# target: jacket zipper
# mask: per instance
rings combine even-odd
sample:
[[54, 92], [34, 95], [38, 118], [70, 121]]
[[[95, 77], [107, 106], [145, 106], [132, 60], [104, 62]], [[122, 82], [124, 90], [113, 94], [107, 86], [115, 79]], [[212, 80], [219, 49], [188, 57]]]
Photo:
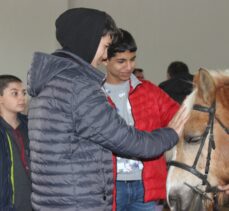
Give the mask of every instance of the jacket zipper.
[[103, 182], [103, 200], [105, 201], [107, 197], [106, 185], [105, 174], [103, 164], [103, 158], [104, 150], [102, 147], [101, 158], [100, 162], [101, 164], [101, 171]]

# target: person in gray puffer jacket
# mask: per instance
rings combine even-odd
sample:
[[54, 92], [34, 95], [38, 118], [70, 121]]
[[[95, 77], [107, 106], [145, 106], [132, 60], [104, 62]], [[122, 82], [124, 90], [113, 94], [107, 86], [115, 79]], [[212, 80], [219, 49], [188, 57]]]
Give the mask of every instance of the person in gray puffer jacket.
[[32, 191], [31, 197], [33, 209], [37, 211], [105, 211], [112, 210], [113, 171], [112, 160], [112, 152], [122, 155], [145, 159], [157, 156], [177, 144], [178, 136], [182, 132], [187, 116], [180, 117], [180, 113], [186, 114], [183, 109], [172, 121], [170, 127], [156, 130], [150, 133], [138, 131], [132, 127], [127, 126], [125, 122], [110, 105], [101, 87], [104, 82], [105, 75], [95, 68], [107, 57], [107, 48], [116, 35], [116, 27], [112, 18], [104, 12], [92, 9], [82, 8], [69, 9], [56, 19], [56, 33], [57, 39], [63, 48], [51, 54], [35, 52], [31, 67], [28, 73], [28, 92], [31, 97], [28, 116], [29, 121], [28, 125], [29, 129], [31, 165]]

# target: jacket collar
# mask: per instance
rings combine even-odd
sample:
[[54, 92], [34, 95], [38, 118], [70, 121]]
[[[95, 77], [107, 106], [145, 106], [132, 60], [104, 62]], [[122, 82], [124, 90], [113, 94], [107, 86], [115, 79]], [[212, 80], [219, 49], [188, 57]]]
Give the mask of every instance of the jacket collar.
[[83, 69], [84, 72], [94, 80], [95, 80], [100, 84], [102, 84], [104, 82], [105, 78], [105, 74], [99, 70], [93, 67], [93, 66], [86, 62], [82, 59], [76, 55], [68, 51], [64, 50], [58, 50], [53, 54], [56, 55], [60, 55], [61, 57], [69, 59], [73, 61], [78, 64], [83, 64], [81, 65], [88, 67]]
[[129, 93], [131, 94], [136, 88], [138, 85], [142, 84], [142, 82], [136, 78], [137, 77], [133, 74], [131, 74], [129, 81], [130, 85], [130, 89]]

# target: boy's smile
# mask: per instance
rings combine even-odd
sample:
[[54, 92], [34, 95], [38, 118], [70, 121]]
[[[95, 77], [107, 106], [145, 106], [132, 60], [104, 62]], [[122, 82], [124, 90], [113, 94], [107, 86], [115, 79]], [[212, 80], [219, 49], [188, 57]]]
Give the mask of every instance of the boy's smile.
[[110, 59], [107, 60], [105, 64], [107, 65], [107, 82], [112, 84], [116, 84], [121, 83], [125, 81], [129, 80], [130, 77], [135, 67], [136, 52], [124, 51], [126, 52], [122, 52], [116, 53], [116, 55]]

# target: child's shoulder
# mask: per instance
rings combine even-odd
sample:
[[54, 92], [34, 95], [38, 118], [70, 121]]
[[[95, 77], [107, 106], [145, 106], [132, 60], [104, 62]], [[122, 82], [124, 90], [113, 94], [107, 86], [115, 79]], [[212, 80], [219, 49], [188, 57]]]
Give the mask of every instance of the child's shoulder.
[[21, 114], [23, 113], [18, 113], [18, 117], [21, 122], [27, 125], [28, 121], [28, 119], [27, 115]]

